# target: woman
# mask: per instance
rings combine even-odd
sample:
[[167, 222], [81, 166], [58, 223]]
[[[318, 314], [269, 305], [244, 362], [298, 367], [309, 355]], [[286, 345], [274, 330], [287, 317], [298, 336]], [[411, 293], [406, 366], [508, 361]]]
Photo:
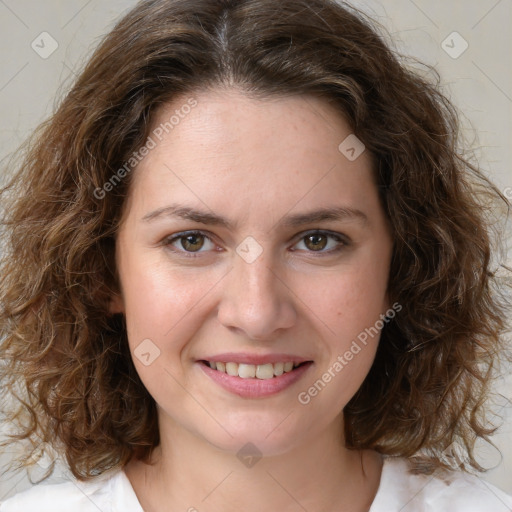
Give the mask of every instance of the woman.
[[[403, 67], [360, 13], [326, 0], [224, 0], [152, 0], [139, 3], [103, 41], [52, 119], [41, 130], [21, 169], [3, 195], [13, 192], [5, 217], [10, 238], [2, 269], [2, 356], [7, 362], [2, 375], [18, 405], [5, 413], [19, 424], [19, 438], [43, 441], [60, 453], [76, 480], [60, 485], [39, 485], [1, 505], [0, 511], [23, 510], [230, 510], [387, 511], [396, 510], [509, 510], [512, 498], [466, 471], [483, 469], [474, 458], [473, 443], [495, 431], [485, 419], [484, 403], [504, 341], [506, 305], [495, 288], [489, 222], [481, 205], [506, 198], [457, 152], [457, 119], [450, 104], [431, 84]], [[27, 466], [40, 454], [36, 441], [21, 462]]]

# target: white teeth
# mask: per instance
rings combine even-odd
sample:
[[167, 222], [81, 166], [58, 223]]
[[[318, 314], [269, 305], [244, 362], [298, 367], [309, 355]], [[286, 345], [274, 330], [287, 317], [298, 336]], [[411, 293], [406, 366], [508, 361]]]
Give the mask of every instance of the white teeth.
[[276, 363], [273, 365], [274, 369], [274, 375], [279, 376], [283, 374], [284, 372], [284, 363]]
[[259, 379], [270, 379], [274, 377], [274, 370], [273, 366], [270, 362], [269, 364], [258, 365], [255, 372], [255, 376]]
[[256, 375], [256, 369], [255, 365], [247, 364], [243, 364], [243, 363], [238, 365], [238, 376], [242, 378], [254, 378]]
[[294, 365], [293, 362], [287, 362], [285, 363], [284, 364], [284, 372], [288, 372], [292, 370]]
[[225, 364], [225, 369], [227, 374], [233, 376], [237, 376], [238, 374], [238, 364], [233, 362], [229, 362]]
[[301, 363], [287, 362], [270, 363], [258, 365], [230, 362], [217, 362], [209, 361], [209, 366], [214, 369], [226, 373], [231, 376], [238, 376], [242, 378], [256, 378], [264, 380], [273, 378], [274, 376], [278, 376], [291, 371]]

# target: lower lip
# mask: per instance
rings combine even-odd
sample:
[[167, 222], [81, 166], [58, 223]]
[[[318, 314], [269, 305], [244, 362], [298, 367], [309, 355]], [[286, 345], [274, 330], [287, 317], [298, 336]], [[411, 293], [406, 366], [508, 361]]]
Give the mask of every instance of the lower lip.
[[246, 379], [236, 376], [231, 376], [226, 373], [213, 369], [209, 366], [200, 362], [198, 363], [204, 372], [222, 387], [228, 391], [244, 398], [259, 398], [274, 395], [287, 388], [299, 380], [310, 367], [314, 363], [308, 362], [298, 367], [291, 371], [270, 379], [266, 379], [250, 378]]

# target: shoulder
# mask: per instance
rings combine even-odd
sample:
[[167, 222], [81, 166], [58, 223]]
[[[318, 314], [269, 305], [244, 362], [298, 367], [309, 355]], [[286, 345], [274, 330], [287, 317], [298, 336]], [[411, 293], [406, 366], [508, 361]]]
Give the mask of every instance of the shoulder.
[[76, 512], [119, 512], [143, 512], [126, 475], [121, 470], [113, 473], [103, 475], [87, 482], [72, 480], [57, 484], [38, 484], [29, 489], [14, 496], [0, 504], [0, 512], [67, 512], [71, 511]]
[[414, 512], [418, 511], [427, 512], [487, 512], [491, 510], [495, 512], [510, 512], [512, 508], [512, 497], [477, 476], [458, 471], [447, 471], [430, 475], [417, 475], [410, 473], [410, 463], [407, 459], [391, 457], [385, 457], [379, 489], [369, 512]]

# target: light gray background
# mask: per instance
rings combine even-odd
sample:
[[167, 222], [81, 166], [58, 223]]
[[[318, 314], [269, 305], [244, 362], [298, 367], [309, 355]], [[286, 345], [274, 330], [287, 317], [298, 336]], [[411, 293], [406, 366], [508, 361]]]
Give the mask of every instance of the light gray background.
[[[435, 66], [441, 74], [445, 90], [463, 113], [465, 128], [480, 161], [502, 190], [512, 197], [511, 147], [512, 101], [512, 0], [360, 0], [351, 2], [376, 18], [389, 29], [399, 50]], [[77, 73], [103, 34], [109, 31], [115, 21], [135, 4], [136, 0], [0, 0], [0, 158], [6, 158], [52, 110], [56, 96], [65, 92], [70, 78]], [[500, 411], [506, 422], [495, 442], [503, 454], [503, 462], [495, 469], [486, 474], [485, 479], [512, 494], [512, 415], [509, 406]], [[22, 474], [4, 478], [0, 484], [0, 501], [29, 486]], [[42, 32], [48, 32], [59, 46], [49, 57], [43, 58], [30, 46], [39, 43], [40, 52], [49, 51], [51, 42]], [[500, 464], [498, 452], [488, 449], [481, 452], [488, 465]], [[499, 388], [504, 397], [512, 400], [512, 379], [508, 376]], [[469, 45], [465, 52], [458, 56], [465, 44]]]

